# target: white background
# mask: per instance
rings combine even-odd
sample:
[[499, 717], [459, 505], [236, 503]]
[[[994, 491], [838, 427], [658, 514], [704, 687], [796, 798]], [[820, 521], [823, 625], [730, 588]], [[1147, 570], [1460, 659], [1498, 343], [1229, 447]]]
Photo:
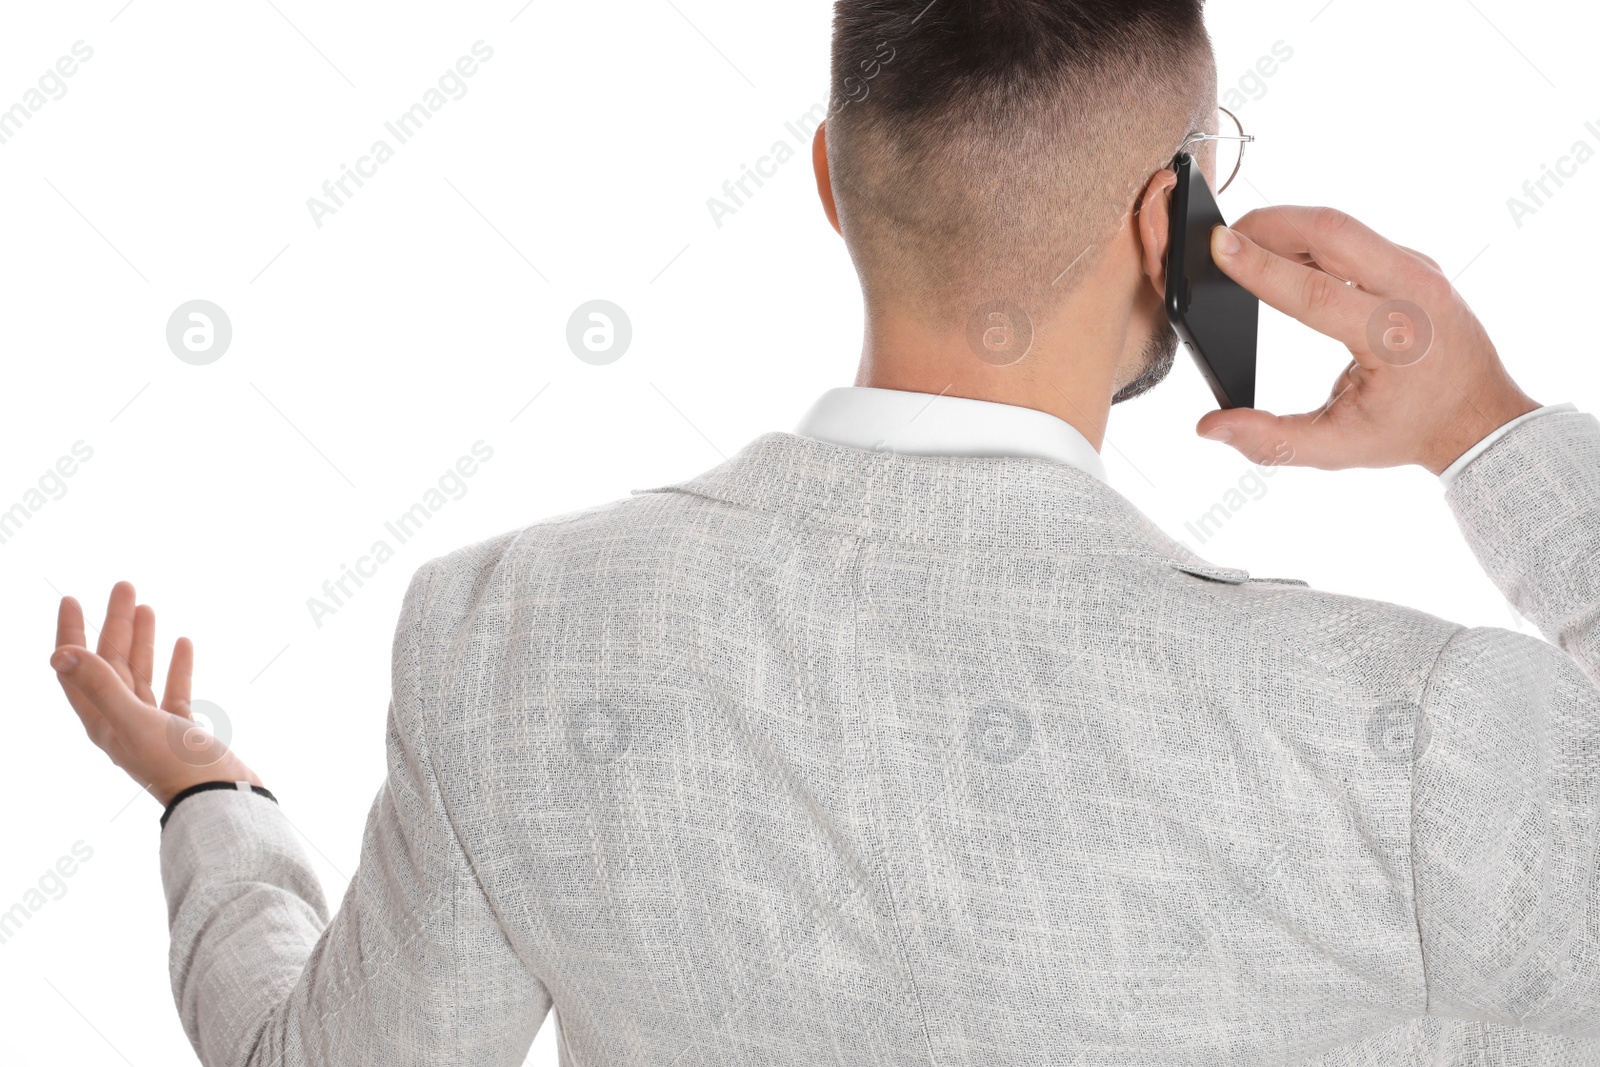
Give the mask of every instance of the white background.
[[[0, 1061], [9, 1066], [193, 1063], [170, 1000], [156, 805], [88, 744], [47, 667], [58, 594], [78, 595], [97, 623], [112, 582], [129, 578], [160, 613], [160, 664], [179, 633], [198, 644], [197, 695], [225, 709], [235, 746], [283, 801], [335, 903], [354, 869], [364, 817], [382, 778], [390, 637], [402, 593], [416, 566], [463, 543], [700, 472], [766, 430], [791, 428], [820, 391], [853, 380], [861, 310], [850, 263], [818, 207], [804, 151], [718, 229], [705, 203], [826, 95], [830, 7], [820, 0], [765, 5], [719, 0], [312, 4], [302, 0], [98, 0], [0, 9], [0, 109], [12, 105], [80, 39], [94, 55], [0, 150], [0, 309], [0, 511], [16, 503], [80, 439], [94, 455], [0, 550], [0, 646], [16, 698], [8, 705], [0, 793], [0, 912], [19, 902], [78, 841], [93, 855], [0, 951]], [[1517, 378], [1537, 400], [1600, 408], [1590, 324], [1600, 159], [1589, 164], [1519, 228], [1506, 201], [1583, 138], [1600, 150], [1593, 5], [1498, 0], [1212, 0], [1221, 83], [1236, 87], [1281, 40], [1294, 56], [1251, 90], [1240, 117], [1259, 138], [1223, 208], [1232, 217], [1266, 202], [1335, 204], [1439, 260], [1482, 316]], [[1205, 544], [1185, 529], [1251, 472], [1238, 454], [1192, 436], [1210, 394], [1182, 360], [1168, 384], [1115, 414], [1105, 454], [1113, 483], [1158, 523], [1214, 561], [1359, 596], [1397, 600], [1467, 624], [1522, 626], [1464, 549], [1432, 476], [1418, 470], [1332, 474], [1284, 469]], [[305, 203], [350, 164], [479, 39], [495, 50], [466, 88], [318, 229]], [[414, 540], [318, 628], [306, 604], [481, 439], [494, 455]], [[1260, 406], [1281, 411], [1316, 408], [1347, 358], [1340, 347], [1265, 312]], [[624, 306], [635, 327], [631, 350], [609, 367], [580, 363], [564, 342], [568, 315], [594, 297]], [[164, 340], [168, 315], [196, 297], [219, 303], [233, 322], [232, 348], [209, 367], [180, 363]], [[530, 1062], [555, 1063], [554, 1026], [545, 1026]]]

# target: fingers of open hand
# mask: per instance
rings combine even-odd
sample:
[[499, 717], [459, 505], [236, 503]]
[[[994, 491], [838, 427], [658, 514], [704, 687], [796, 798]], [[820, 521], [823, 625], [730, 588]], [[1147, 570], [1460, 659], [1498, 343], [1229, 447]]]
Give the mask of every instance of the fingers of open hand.
[[58, 611], [57, 646], [50, 660], [64, 691], [93, 743], [137, 781], [153, 789], [159, 800], [188, 785], [211, 776], [256, 781], [255, 777], [224, 742], [196, 723], [190, 702], [195, 649], [187, 637], [175, 641], [161, 706], [155, 706], [150, 679], [154, 668], [155, 612], [146, 605], [137, 605], [132, 585], [119, 582], [112, 594], [100, 640], [100, 654], [85, 647], [82, 607], [70, 597], [63, 598]]
[[133, 673], [129, 658], [133, 644], [136, 595], [135, 587], [127, 581], [120, 581], [113, 585], [96, 649], [98, 656], [109, 663], [131, 689], [133, 682]]
[[59, 604], [56, 640], [56, 646], [69, 645], [83, 647], [87, 646], [84, 617], [81, 606], [74, 597], [64, 596]]
[[152, 679], [154, 667], [156, 620], [154, 609], [147, 604], [139, 604], [135, 609], [132, 641], [128, 659], [132, 677], [132, 686], [136, 695], [147, 704], [155, 705]]
[[180, 637], [175, 643], [167, 676], [161, 708], [171, 713], [192, 719], [191, 697], [194, 656], [193, 643], [186, 637]]
[[142, 704], [113, 665], [102, 657], [80, 646], [60, 646], [51, 658], [67, 696], [94, 743], [106, 749], [112, 737], [140, 728], [153, 710]]
[[[82, 650], [86, 646], [85, 625], [81, 605], [71, 596], [62, 597], [59, 607], [55, 645], [57, 649], [67, 646]], [[93, 740], [100, 723], [99, 715], [86, 695], [73, 684], [67, 675], [58, 672], [57, 677], [68, 700], [83, 722]]]

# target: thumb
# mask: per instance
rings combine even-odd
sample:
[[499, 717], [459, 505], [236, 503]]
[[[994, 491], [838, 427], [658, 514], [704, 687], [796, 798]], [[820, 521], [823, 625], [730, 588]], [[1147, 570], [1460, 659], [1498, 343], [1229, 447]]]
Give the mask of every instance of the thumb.
[[68, 684], [84, 698], [115, 728], [130, 722], [141, 709], [140, 702], [110, 663], [85, 648], [77, 646], [59, 646], [52, 655], [51, 664], [64, 684]]
[[1210, 412], [1197, 424], [1196, 431], [1199, 436], [1231, 446], [1254, 464], [1265, 466], [1305, 465], [1308, 461], [1307, 437], [1312, 433], [1310, 425], [1303, 421], [1310, 416], [1278, 416], [1261, 410], [1237, 408]]

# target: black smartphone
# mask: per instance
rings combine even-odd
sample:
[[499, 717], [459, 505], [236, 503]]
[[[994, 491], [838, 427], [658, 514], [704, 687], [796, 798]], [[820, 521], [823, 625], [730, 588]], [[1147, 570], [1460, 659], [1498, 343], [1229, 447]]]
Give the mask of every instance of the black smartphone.
[[1255, 403], [1259, 299], [1221, 272], [1211, 254], [1211, 232], [1225, 223], [1204, 174], [1192, 155], [1182, 152], [1173, 163], [1178, 180], [1171, 201], [1169, 247], [1166, 268], [1166, 306], [1169, 319], [1182, 342], [1188, 348], [1222, 408], [1253, 408]]

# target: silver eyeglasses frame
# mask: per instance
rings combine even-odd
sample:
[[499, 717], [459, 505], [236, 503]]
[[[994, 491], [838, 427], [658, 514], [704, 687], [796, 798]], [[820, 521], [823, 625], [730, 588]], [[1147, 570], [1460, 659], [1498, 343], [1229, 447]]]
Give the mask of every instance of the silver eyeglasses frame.
[[1219, 105], [1218, 111], [1228, 116], [1239, 131], [1238, 135], [1214, 134], [1193, 134], [1178, 147], [1177, 154], [1183, 154], [1192, 144], [1208, 141], [1236, 141], [1240, 143], [1239, 155], [1232, 172], [1220, 185], [1217, 191], [1218, 196], [1229, 187], [1236, 178], [1242, 166], [1245, 146], [1255, 141], [1255, 137], [1244, 132], [1242, 124], [1235, 114]]

